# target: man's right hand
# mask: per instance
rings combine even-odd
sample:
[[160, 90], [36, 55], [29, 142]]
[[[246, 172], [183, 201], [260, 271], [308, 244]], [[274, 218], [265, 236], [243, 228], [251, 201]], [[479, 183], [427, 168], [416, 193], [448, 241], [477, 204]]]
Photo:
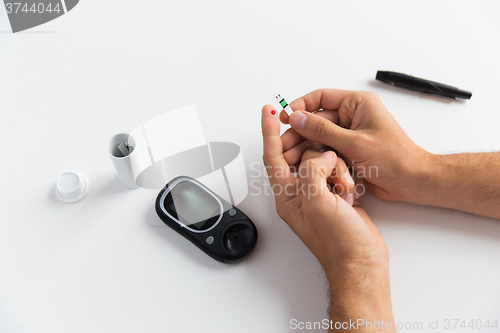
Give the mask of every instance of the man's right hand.
[[427, 178], [425, 165], [432, 155], [416, 145], [406, 134], [386, 108], [376, 93], [370, 92], [322, 89], [312, 92], [290, 103], [291, 108], [296, 111], [289, 117], [283, 110], [279, 119], [284, 123], [290, 123], [291, 128], [282, 135], [284, 157], [290, 166], [299, 163], [303, 152], [308, 149], [318, 148], [320, 144], [333, 148], [348, 164], [352, 166], [368, 190], [381, 199], [392, 201], [403, 201], [421, 204], [424, 198], [420, 199], [419, 195], [424, 196], [423, 184]]

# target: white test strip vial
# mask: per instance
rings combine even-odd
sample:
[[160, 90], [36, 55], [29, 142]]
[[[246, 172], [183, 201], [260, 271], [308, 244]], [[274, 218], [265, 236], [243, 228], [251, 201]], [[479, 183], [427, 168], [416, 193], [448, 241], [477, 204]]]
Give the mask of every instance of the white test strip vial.
[[133, 154], [136, 144], [134, 139], [131, 135], [124, 133], [120, 133], [111, 138], [108, 143], [108, 152], [120, 180], [124, 186], [130, 189], [136, 189], [138, 186], [135, 180], [131, 164], [131, 155]]

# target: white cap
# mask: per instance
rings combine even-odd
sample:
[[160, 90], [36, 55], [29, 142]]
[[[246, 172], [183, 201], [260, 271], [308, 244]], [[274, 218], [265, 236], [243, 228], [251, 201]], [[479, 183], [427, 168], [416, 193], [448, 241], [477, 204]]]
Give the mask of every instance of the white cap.
[[60, 176], [57, 181], [55, 188], [55, 193], [58, 199], [66, 203], [74, 203], [79, 201], [83, 199], [87, 193], [88, 187], [88, 182], [84, 175], [72, 172], [68, 172]]

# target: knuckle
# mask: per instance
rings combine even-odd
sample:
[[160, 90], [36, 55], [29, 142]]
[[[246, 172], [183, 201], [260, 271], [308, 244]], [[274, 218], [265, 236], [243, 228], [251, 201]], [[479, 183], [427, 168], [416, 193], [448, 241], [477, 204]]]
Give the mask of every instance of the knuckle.
[[326, 175], [327, 171], [327, 167], [324, 165], [318, 162], [318, 160], [314, 159], [309, 159], [311, 160], [304, 161], [301, 165], [302, 168], [302, 172], [299, 171], [299, 176], [308, 177], [308, 176], [319, 175]]
[[378, 94], [376, 92], [370, 91], [363, 91], [363, 92], [365, 96], [365, 97], [370, 98], [378, 98]]
[[302, 157], [301, 161], [305, 161], [308, 160], [314, 156], [315, 156], [316, 150], [312, 148], [308, 148], [310, 149], [306, 149], [302, 155]]
[[358, 91], [358, 101], [357, 99], [358, 104], [362, 102], [363, 101], [369, 101], [378, 100], [380, 99], [378, 94], [376, 92], [370, 91]]
[[320, 100], [320, 96], [321, 97], [323, 93], [323, 89], [319, 88], [317, 89], [315, 89], [312, 93], [313, 96], [317, 97], [318, 100]]
[[360, 103], [366, 95], [367, 92], [363, 91], [354, 91], [351, 96], [353, 101]]
[[360, 91], [353, 91], [342, 103], [343, 108], [352, 112], [354, 110], [358, 107], [357, 106], [361, 104], [364, 98], [364, 93], [366, 92]]
[[381, 101], [381, 100], [379, 96], [376, 92], [368, 92], [367, 95], [366, 99], [371, 102]]
[[358, 105], [364, 100], [369, 100], [380, 99], [378, 94], [376, 92], [370, 91], [354, 91], [351, 96], [352, 101]]
[[318, 121], [314, 124], [313, 129], [319, 139], [324, 139], [328, 137], [330, 133], [330, 127], [328, 121], [323, 119], [318, 119]]

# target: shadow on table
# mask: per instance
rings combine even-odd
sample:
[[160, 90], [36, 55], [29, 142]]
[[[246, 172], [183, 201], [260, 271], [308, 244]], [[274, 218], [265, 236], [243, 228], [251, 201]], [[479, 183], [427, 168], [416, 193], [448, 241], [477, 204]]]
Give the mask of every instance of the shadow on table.
[[362, 200], [363, 206], [372, 219], [382, 221], [378, 223], [385, 227], [393, 226], [424, 231], [425, 232], [429, 231], [461, 236], [472, 237], [476, 239], [492, 240], [500, 244], [500, 220], [480, 216], [449, 209], [435, 207], [421, 206], [404, 203], [392, 203], [383, 201], [368, 193]]
[[118, 177], [119, 176], [113, 176], [107, 183], [100, 187], [96, 193], [96, 196], [103, 197], [114, 196], [118, 194], [123, 194], [130, 191], [135, 191], [125, 187], [120, 181]]

